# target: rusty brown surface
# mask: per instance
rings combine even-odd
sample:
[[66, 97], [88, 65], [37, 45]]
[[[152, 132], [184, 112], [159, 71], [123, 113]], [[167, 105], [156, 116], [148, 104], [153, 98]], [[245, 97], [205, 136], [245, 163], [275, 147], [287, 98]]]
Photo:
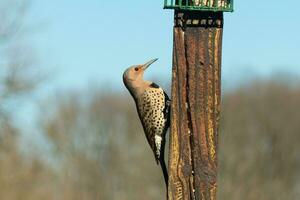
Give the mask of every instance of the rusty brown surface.
[[216, 199], [217, 178], [217, 143], [219, 115], [220, 111], [221, 51], [222, 49], [223, 13], [196, 13], [175, 13], [174, 39], [172, 81], [172, 103], [170, 144], [169, 167], [169, 200], [176, 200], [182, 199], [186, 200], [212, 200]]

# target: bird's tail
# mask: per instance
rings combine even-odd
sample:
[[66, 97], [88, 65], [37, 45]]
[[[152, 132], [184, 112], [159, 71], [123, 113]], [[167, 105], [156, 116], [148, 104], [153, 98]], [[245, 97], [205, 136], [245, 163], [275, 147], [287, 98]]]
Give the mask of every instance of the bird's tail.
[[166, 189], [168, 189], [168, 173], [164, 158], [165, 143], [163, 141], [161, 148], [161, 150], [160, 155], [158, 159], [162, 170], [166, 186]]
[[166, 188], [166, 198], [167, 200], [169, 199], [168, 196], [168, 174], [166, 165], [164, 159], [164, 155], [162, 154], [159, 159], [159, 161], [161, 168], [162, 169], [165, 182]]
[[168, 187], [168, 174], [166, 165], [164, 160], [164, 156], [160, 156], [159, 161], [161, 168], [162, 169], [165, 182], [167, 189]]

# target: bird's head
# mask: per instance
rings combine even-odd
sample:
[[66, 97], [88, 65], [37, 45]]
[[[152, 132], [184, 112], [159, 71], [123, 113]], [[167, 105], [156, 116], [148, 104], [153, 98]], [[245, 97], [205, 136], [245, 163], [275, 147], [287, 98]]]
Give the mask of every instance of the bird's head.
[[144, 82], [143, 77], [144, 71], [153, 63], [158, 60], [157, 58], [155, 59], [153, 59], [146, 63], [142, 65], [135, 65], [128, 68], [127, 68], [123, 74], [123, 81], [125, 85], [130, 91], [135, 88], [139, 87]]

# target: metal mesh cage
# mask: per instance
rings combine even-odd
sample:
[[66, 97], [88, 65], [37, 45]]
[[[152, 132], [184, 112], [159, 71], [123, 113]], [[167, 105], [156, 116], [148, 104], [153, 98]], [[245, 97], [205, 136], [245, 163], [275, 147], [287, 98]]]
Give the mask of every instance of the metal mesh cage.
[[210, 11], [215, 11], [232, 12], [233, 10], [233, 0], [164, 0], [164, 8], [167, 9], [187, 10]]

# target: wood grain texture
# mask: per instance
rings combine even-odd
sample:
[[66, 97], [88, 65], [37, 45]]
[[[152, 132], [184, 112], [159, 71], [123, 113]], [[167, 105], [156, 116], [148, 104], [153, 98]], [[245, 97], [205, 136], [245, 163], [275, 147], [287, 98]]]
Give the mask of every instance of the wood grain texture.
[[221, 75], [221, 60], [223, 21], [223, 14], [206, 12], [202, 13], [197, 12], [193, 13], [189, 12], [184, 13], [175, 11], [174, 41], [173, 56], [172, 83], [171, 131], [170, 138], [169, 173], [169, 184], [168, 195], [170, 200], [177, 200], [181, 199], [188, 200], [212, 200], [216, 199], [217, 178], [217, 145], [218, 127], [220, 108], [220, 99], [221, 91], [220, 87]]

